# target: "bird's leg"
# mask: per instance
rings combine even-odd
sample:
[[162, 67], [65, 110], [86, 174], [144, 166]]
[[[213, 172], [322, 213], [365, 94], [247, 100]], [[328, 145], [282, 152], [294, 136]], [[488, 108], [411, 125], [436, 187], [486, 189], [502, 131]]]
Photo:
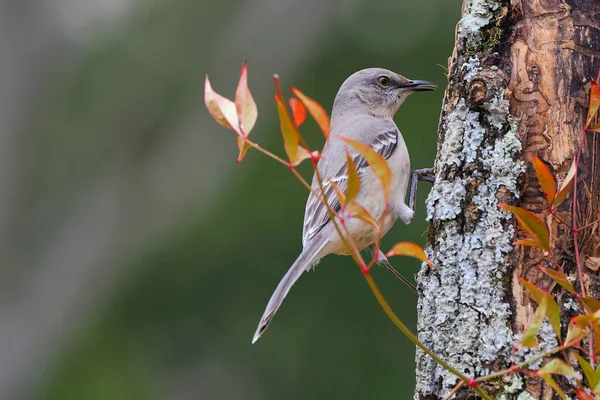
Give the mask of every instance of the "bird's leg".
[[399, 279], [412, 289], [413, 291], [417, 293], [417, 290], [412, 283], [411, 283], [403, 276], [396, 270], [392, 266], [385, 255], [381, 251], [376, 244], [371, 244], [368, 248], [372, 256], [376, 256], [376, 264], [377, 264], [386, 268], [390, 271]]
[[434, 182], [435, 178], [433, 168], [427, 168], [423, 169], [419, 169], [412, 172], [410, 184], [409, 199], [409, 207], [415, 212], [415, 202], [417, 190], [418, 181], [423, 181]]

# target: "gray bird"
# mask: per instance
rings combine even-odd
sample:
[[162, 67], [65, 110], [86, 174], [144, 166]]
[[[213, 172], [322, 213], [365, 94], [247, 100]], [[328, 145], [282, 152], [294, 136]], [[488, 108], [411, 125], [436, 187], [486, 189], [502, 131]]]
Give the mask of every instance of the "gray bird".
[[[359, 174], [361, 187], [356, 199], [378, 222], [384, 211], [385, 201], [380, 182], [365, 160], [340, 138], [343, 137], [360, 141], [370, 146], [386, 159], [392, 171], [392, 180], [389, 201], [390, 206], [383, 225], [384, 235], [398, 218], [408, 225], [415, 212], [404, 202], [411, 174], [409, 154], [402, 136], [392, 118], [407, 96], [416, 91], [435, 90], [436, 85], [428, 81], [410, 80], [387, 69], [371, 68], [359, 71], [347, 78], [340, 88], [335, 98], [331, 115], [330, 135], [324, 147], [317, 169], [323, 181], [325, 196], [331, 208], [337, 212], [341, 207], [330, 182], [335, 182], [344, 193], [347, 187], [347, 164], [346, 149], [350, 152]], [[306, 204], [302, 238], [303, 250], [281, 281], [270, 298], [252, 341], [256, 342], [264, 332], [292, 286], [304, 272], [317, 264], [322, 257], [332, 253], [346, 255], [351, 254], [339, 236], [324, 204], [311, 193]], [[372, 226], [357, 219], [350, 219], [346, 223], [349, 232], [359, 249], [369, 248], [374, 253], [378, 234]], [[380, 249], [377, 254], [377, 263], [381, 265], [389, 264]], [[315, 174], [312, 183], [312, 189], [319, 193], [319, 185]]]

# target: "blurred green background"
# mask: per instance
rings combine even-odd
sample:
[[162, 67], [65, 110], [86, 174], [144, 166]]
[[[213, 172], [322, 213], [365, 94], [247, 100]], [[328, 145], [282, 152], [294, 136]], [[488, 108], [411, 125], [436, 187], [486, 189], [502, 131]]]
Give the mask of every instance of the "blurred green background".
[[[436, 147], [436, 131], [445, 81], [444, 68], [452, 50], [455, 25], [461, 15], [459, 0], [354, 0], [350, 1], [234, 0], [158, 0], [152, 1], [20, 0], [0, 4], [0, 186], [0, 248], [2, 273], [0, 296], [0, 399], [112, 400], [129, 399], [410, 399], [414, 384], [414, 348], [386, 318], [351, 258], [331, 256], [299, 280], [263, 338], [253, 346], [250, 341], [270, 294], [301, 249], [302, 219], [307, 192], [285, 168], [251, 150], [242, 164], [238, 165], [234, 134], [213, 122], [203, 104], [204, 77], [209, 74], [215, 91], [232, 98], [244, 56], [249, 62], [249, 83], [260, 111], [253, 138], [280, 155], [283, 151], [273, 99], [273, 74], [278, 72], [287, 95], [292, 84], [330, 109], [335, 93], [345, 78], [358, 69], [377, 66], [391, 69], [410, 78], [435, 81], [441, 90], [411, 96], [395, 117], [409, 148], [414, 169], [432, 165]], [[414, 328], [416, 297], [387, 271], [378, 268], [373, 275], [402, 321]], [[402, 239], [424, 244], [424, 200], [430, 185], [421, 183], [416, 217], [408, 228], [399, 222], [383, 241], [384, 250]], [[323, 138], [312, 121], [302, 129], [312, 147], [321, 148]], [[398, 257], [391, 262], [411, 278], [419, 263]], [[310, 165], [302, 165], [302, 173], [310, 180]]]

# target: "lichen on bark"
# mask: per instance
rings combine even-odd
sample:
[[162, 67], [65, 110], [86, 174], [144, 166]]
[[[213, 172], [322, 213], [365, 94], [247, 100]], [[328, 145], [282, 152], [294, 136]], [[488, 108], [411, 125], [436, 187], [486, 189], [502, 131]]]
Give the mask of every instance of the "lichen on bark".
[[[509, 269], [514, 231], [510, 216], [498, 208], [499, 198], [518, 197], [518, 181], [525, 168], [518, 158], [522, 146], [517, 137], [517, 125], [510, 114], [506, 90], [509, 79], [498, 71], [498, 60], [487, 57], [486, 34], [491, 21], [500, 21], [503, 10], [500, 4], [493, 1], [466, 0], [463, 9], [463, 17], [458, 25], [457, 41], [464, 46], [455, 50], [449, 71], [449, 83], [438, 133], [439, 142], [435, 182], [427, 201], [427, 219], [434, 227], [428, 252], [436, 269], [421, 268], [418, 278], [420, 296], [418, 307], [418, 322], [419, 340], [467, 376], [478, 376], [488, 373], [490, 365], [509, 359], [514, 340], [509, 326], [511, 313], [506, 294], [509, 289], [505, 279]], [[456, 385], [457, 378], [439, 367], [420, 350], [417, 354], [417, 398], [442, 397]], [[472, 51], [478, 45], [481, 51]]]
[[[595, 0], [562, 1], [516, 0], [463, 0], [463, 15], [457, 26], [456, 43], [449, 67], [448, 81], [438, 131], [438, 148], [435, 167], [436, 179], [427, 201], [429, 255], [436, 269], [424, 266], [419, 273], [418, 336], [425, 345], [467, 376], [475, 377], [506, 367], [513, 361], [520, 361], [555, 345], [552, 328], [545, 322], [538, 336], [541, 346], [532, 350], [511, 351], [525, 326], [530, 322], [535, 306], [515, 277], [522, 276], [543, 289], [551, 289], [552, 281], [536, 267], [545, 257], [539, 249], [513, 247], [515, 232], [513, 218], [497, 208], [499, 202], [515, 204], [532, 211], [548, 222], [553, 253], [572, 277], [576, 277], [571, 234], [548, 216], [544, 198], [532, 167], [524, 162], [536, 154], [547, 162], [560, 185], [580, 142], [586, 112], [589, 81], [597, 75], [600, 64], [600, 4]], [[578, 216], [580, 227], [600, 216], [600, 136], [593, 136], [584, 144], [577, 196], [580, 200]], [[441, 399], [455, 386], [457, 378], [443, 370], [423, 353], [417, 350], [417, 376], [416, 399]], [[487, 389], [494, 397], [507, 399], [552, 398], [552, 392], [536, 377], [514, 375], [490, 383]], [[600, 259], [600, 235], [589, 234], [579, 244], [584, 261]], [[583, 282], [591, 293], [600, 293], [600, 280], [590, 275], [591, 267]], [[569, 217], [571, 202], [569, 198], [557, 212], [564, 219]], [[463, 386], [454, 399], [472, 398], [473, 392]], [[569, 302], [559, 303], [563, 317], [568, 315]]]

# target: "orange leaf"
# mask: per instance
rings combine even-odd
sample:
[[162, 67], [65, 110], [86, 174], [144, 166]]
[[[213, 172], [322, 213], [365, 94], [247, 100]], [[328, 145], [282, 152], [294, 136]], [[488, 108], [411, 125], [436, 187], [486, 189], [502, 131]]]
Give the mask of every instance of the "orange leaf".
[[391, 250], [386, 254], [386, 257], [397, 256], [397, 255], [410, 256], [418, 259], [425, 262], [432, 268], [434, 267], [432, 263], [424, 252], [423, 248], [413, 243], [409, 242], [399, 242], [393, 246]]
[[575, 317], [571, 318], [571, 323], [574, 323], [581, 327], [585, 329], [590, 323], [596, 324], [600, 319], [600, 311], [598, 311], [591, 314], [585, 314]]
[[576, 173], [576, 166], [574, 160], [573, 161], [570, 168], [564, 180], [559, 189], [554, 201], [554, 207], [558, 207], [561, 203], [562, 204], [568, 195], [572, 185], [574, 177]]
[[317, 102], [309, 97], [305, 95], [296, 88], [292, 86], [291, 90], [296, 97], [304, 104], [308, 111], [315, 120], [321, 129], [326, 139], [328, 138], [330, 129], [330, 122], [329, 117], [327, 113], [321, 105]]
[[524, 239], [518, 240], [513, 243], [514, 246], [518, 245], [530, 247], [536, 247], [541, 248], [541, 246], [536, 240], [528, 238]]
[[543, 291], [536, 286], [519, 276], [518, 279], [529, 292], [535, 301], [540, 305], [544, 299], [547, 301], [547, 309], [545, 314], [553, 328], [556, 335], [559, 339], [561, 338], [560, 327], [560, 314], [558, 305], [554, 299], [546, 292]]
[[302, 102], [295, 98], [290, 98], [289, 103], [292, 110], [292, 113], [295, 125], [298, 127], [304, 123], [306, 119], [306, 109]]
[[362, 157], [366, 160], [381, 183], [385, 199], [388, 199], [390, 191], [391, 179], [391, 170], [385, 159], [377, 152], [367, 145], [361, 142], [347, 138], [343, 137], [340, 138], [350, 145], [360, 153]]
[[242, 131], [246, 136], [250, 133], [256, 122], [258, 113], [256, 105], [248, 87], [247, 76], [247, 65], [245, 60], [244, 60], [240, 77], [236, 91], [235, 98], [236, 108]]
[[235, 130], [240, 136], [242, 133], [239, 127], [239, 123], [237, 115], [235, 103], [228, 99], [218, 94], [212, 90], [208, 76], [206, 76], [205, 83], [205, 104], [209, 112], [218, 123], [227, 128]]
[[586, 123], [585, 128], [587, 129], [591, 123], [598, 113], [600, 106], [600, 88], [596, 82], [592, 81], [590, 92], [590, 98], [589, 103], [588, 114]]
[[239, 153], [237, 161], [239, 163], [242, 161], [246, 154], [248, 149], [251, 147], [244, 139], [242, 136], [237, 136], [236, 138], [237, 146], [238, 144]]
[[350, 202], [346, 206], [346, 210], [351, 213], [353, 218], [356, 218], [372, 226], [377, 230], [379, 230], [379, 226], [377, 222], [366, 209], [355, 200]]
[[594, 324], [593, 326], [592, 324], [592, 329], [594, 340], [594, 354], [597, 354], [600, 350], [600, 328], [598, 324]]
[[548, 205], [552, 205], [555, 198], [557, 189], [556, 184], [554, 177], [546, 165], [542, 160], [535, 156], [532, 160], [533, 165], [535, 169], [538, 180], [543, 191], [546, 197]]
[[591, 128], [588, 129], [588, 132], [600, 132], [600, 122], [599, 122]]
[[588, 311], [588, 312], [593, 313], [599, 310], [600, 310], [600, 301], [590, 297], [581, 297], [581, 299], [585, 306]]
[[348, 178], [347, 185], [346, 198], [346, 202], [350, 202], [355, 198], [358, 193], [360, 189], [360, 179], [353, 160], [346, 148], [346, 155], [348, 168], [348, 172], [347, 176]]
[[523, 334], [521, 338], [519, 343], [523, 346], [530, 347], [535, 347], [538, 345], [537, 336], [544, 318], [547, 311], [547, 299], [543, 297], [528, 327]]
[[275, 94], [275, 99], [280, 122], [280, 126], [284, 141], [284, 146], [290, 162], [294, 167], [304, 160], [311, 157], [310, 153], [304, 148], [299, 145], [300, 140], [300, 136], [283, 102], [279, 96]]
[[549, 251], [549, 233], [547, 228], [543, 222], [533, 213], [522, 208], [499, 203], [499, 207], [512, 213], [516, 217], [517, 221], [523, 230], [533, 239], [537, 241], [543, 250]]
[[547, 268], [539, 266], [541, 270], [548, 275], [558, 284], [568, 291], [569, 293], [574, 294], [575, 292], [573, 285], [569, 282], [567, 278], [562, 272]]

